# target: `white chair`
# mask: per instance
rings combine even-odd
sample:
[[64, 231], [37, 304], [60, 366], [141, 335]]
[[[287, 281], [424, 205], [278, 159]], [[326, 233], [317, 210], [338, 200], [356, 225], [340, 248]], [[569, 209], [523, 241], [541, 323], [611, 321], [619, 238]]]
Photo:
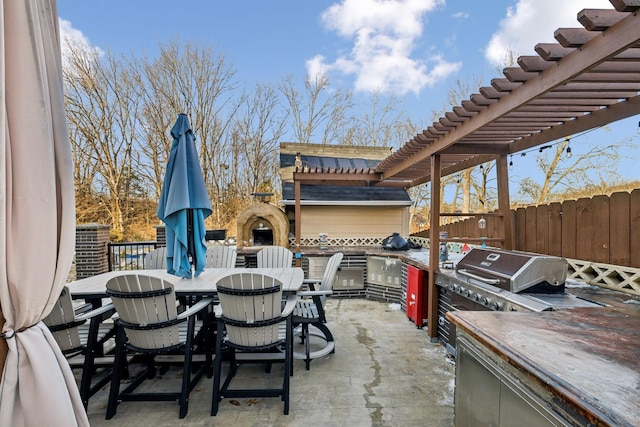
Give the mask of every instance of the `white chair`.
[[113, 357], [102, 357], [109, 349], [105, 347], [106, 342], [115, 335], [114, 322], [104, 322], [114, 314], [114, 304], [108, 304], [95, 309], [87, 309], [85, 305], [77, 310], [73, 307], [70, 291], [65, 286], [49, 315], [42, 320], [48, 327], [72, 369], [82, 369], [79, 391], [84, 407], [87, 409], [89, 398], [110, 381], [113, 362]]
[[281, 268], [292, 267], [293, 257], [293, 252], [287, 248], [279, 246], [268, 246], [257, 252], [257, 268]]
[[152, 251], [147, 254], [144, 259], [144, 269], [165, 269], [167, 266], [166, 251], [166, 247], [160, 247]]
[[[326, 319], [324, 307], [327, 296], [332, 293], [332, 288], [336, 280], [339, 267], [343, 257], [343, 253], [337, 253], [330, 257], [321, 280], [305, 279], [303, 283], [307, 285], [309, 289], [298, 292], [299, 299], [294, 310], [292, 323], [294, 328], [301, 326], [300, 337], [305, 346], [305, 353], [294, 352], [293, 358], [305, 360], [306, 370], [310, 369], [310, 360], [335, 352], [334, 338], [326, 324]], [[326, 343], [322, 349], [311, 352], [311, 336], [319, 337]], [[309, 329], [310, 325], [316, 329]]]
[[206, 268], [236, 268], [237, 251], [233, 247], [222, 245], [215, 245], [207, 248], [206, 257]]
[[[218, 280], [217, 289], [222, 312], [218, 322], [214, 363], [214, 379], [211, 415], [216, 415], [221, 398], [242, 397], [280, 397], [284, 402], [284, 415], [289, 413], [289, 383], [290, 379], [292, 331], [291, 316], [298, 297], [294, 295], [289, 296], [284, 305], [282, 299], [282, 283], [276, 278], [258, 273], [233, 273]], [[281, 387], [252, 388], [231, 388], [232, 382], [237, 373], [240, 363], [268, 363], [269, 368], [273, 362], [283, 362], [284, 372]], [[230, 363], [229, 372], [221, 386], [222, 355], [223, 351], [229, 351]]]
[[[123, 401], [177, 401], [180, 407], [179, 417], [184, 418], [188, 409], [189, 394], [202, 376], [211, 366], [211, 341], [208, 331], [208, 309], [213, 299], [203, 299], [179, 314], [176, 301], [173, 285], [161, 279], [140, 274], [132, 273], [110, 279], [106, 284], [107, 294], [111, 297], [119, 318], [115, 322], [117, 327], [115, 360], [107, 409], [106, 419], [110, 419], [115, 415], [118, 404]], [[146, 379], [155, 377], [156, 356], [174, 354], [184, 355], [180, 362], [183, 366], [181, 386], [179, 391], [141, 392], [134, 392]], [[124, 390], [120, 391], [120, 382], [122, 378], [127, 354], [142, 355], [147, 362], [147, 367], [136, 376]], [[192, 372], [194, 346], [196, 337], [204, 330], [203, 347], [206, 361]]]

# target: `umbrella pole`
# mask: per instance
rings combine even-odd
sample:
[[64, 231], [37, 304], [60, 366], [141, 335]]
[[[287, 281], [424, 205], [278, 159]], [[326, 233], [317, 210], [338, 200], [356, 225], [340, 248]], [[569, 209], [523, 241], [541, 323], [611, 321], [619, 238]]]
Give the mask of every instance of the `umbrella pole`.
[[194, 230], [194, 209], [187, 209], [187, 254], [192, 271], [195, 267], [195, 253]]

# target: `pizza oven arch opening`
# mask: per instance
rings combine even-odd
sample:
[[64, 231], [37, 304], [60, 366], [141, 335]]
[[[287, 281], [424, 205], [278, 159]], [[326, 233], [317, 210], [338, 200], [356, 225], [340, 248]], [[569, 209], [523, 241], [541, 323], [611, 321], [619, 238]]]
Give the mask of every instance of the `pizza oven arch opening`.
[[289, 222], [284, 212], [277, 207], [268, 203], [254, 203], [246, 208], [239, 214], [237, 222], [237, 247], [240, 249], [246, 246], [269, 246], [273, 245], [289, 247]]
[[262, 218], [258, 218], [256, 222], [257, 222], [257, 227], [252, 227], [253, 245], [256, 246], [269, 246], [273, 245], [273, 229], [271, 228], [271, 224]]

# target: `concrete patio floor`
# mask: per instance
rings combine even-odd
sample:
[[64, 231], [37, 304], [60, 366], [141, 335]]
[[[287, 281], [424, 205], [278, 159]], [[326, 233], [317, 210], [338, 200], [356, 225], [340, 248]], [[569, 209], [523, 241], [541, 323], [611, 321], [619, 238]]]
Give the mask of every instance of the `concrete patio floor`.
[[[247, 426], [395, 426], [448, 427], [453, 425], [454, 365], [440, 344], [430, 343], [425, 331], [417, 328], [407, 318], [398, 305], [362, 299], [331, 299], [327, 301], [328, 323], [335, 337], [336, 349], [334, 354], [312, 361], [310, 370], [306, 372], [303, 360], [294, 360], [294, 375], [291, 380], [290, 413], [283, 416], [283, 403], [277, 398], [223, 399], [217, 416], [210, 417], [212, 379], [203, 378], [191, 394], [188, 414], [182, 421], [178, 417], [178, 404], [173, 402], [125, 402], [120, 404], [114, 419], [104, 420], [108, 391], [108, 385], [90, 400], [88, 414], [92, 426], [232, 426], [242, 427]], [[263, 366], [242, 365], [236, 377], [257, 381], [279, 376], [281, 367], [274, 365], [271, 374], [265, 374]], [[166, 372], [152, 387], [157, 387], [172, 377], [179, 378], [180, 374], [177, 369]]]

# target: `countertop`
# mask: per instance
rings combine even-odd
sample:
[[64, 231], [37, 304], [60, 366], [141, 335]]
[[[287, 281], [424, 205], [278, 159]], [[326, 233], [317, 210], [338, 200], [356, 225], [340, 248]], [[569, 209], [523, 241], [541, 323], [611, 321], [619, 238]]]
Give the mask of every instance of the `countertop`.
[[569, 405], [596, 425], [639, 426], [640, 419], [640, 304], [634, 302], [603, 308], [578, 308], [552, 312], [490, 312], [468, 311], [449, 312], [446, 317], [492, 352], [546, 389], [564, 404]]
[[[299, 249], [303, 257], [308, 256], [330, 256], [338, 252], [342, 252], [346, 256], [353, 255], [380, 256], [398, 258], [405, 262], [427, 271], [429, 270], [429, 249], [423, 248], [396, 251], [392, 250], [386, 250], [379, 246], [330, 246], [326, 249], [321, 249], [316, 246], [306, 246]], [[252, 255], [263, 247], [245, 247], [238, 250], [238, 255]], [[455, 258], [460, 258], [464, 255], [460, 254], [449, 253], [449, 257], [453, 260]]]

